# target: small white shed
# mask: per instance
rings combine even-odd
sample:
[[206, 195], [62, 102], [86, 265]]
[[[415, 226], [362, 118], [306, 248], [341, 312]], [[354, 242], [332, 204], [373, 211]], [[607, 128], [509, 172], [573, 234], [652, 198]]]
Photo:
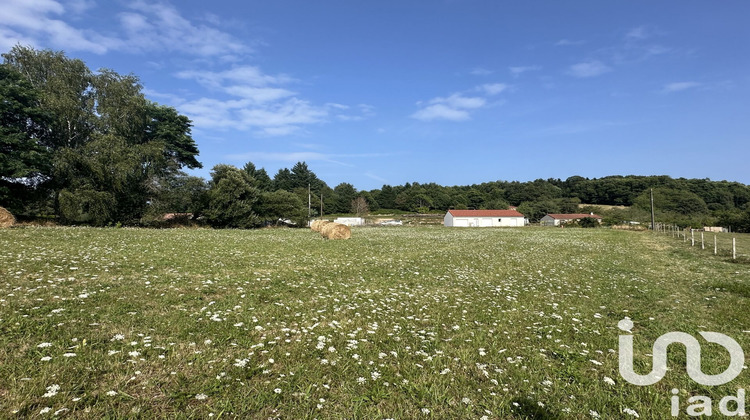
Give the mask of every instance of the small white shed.
[[337, 223], [343, 224], [349, 226], [360, 226], [365, 224], [364, 222], [364, 218], [358, 217], [342, 217], [334, 219], [334, 222]]
[[546, 214], [540, 221], [541, 226], [559, 226], [563, 224], [571, 222], [578, 221], [584, 218], [595, 218], [600, 224], [602, 221], [602, 217], [593, 213], [585, 214]]
[[449, 210], [444, 217], [444, 226], [449, 227], [520, 227], [525, 226], [525, 222], [524, 215], [515, 210]]

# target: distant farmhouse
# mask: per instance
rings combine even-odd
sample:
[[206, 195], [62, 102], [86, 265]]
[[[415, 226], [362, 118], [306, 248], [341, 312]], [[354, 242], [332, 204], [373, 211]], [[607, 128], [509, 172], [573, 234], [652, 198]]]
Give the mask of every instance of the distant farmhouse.
[[365, 224], [365, 222], [364, 218], [358, 217], [339, 217], [334, 220], [334, 222], [348, 226], [360, 226]]
[[449, 227], [521, 227], [525, 225], [525, 220], [524, 215], [515, 210], [449, 210], [444, 217], [444, 226]]
[[577, 214], [546, 214], [540, 221], [541, 226], [558, 226], [563, 225], [567, 223], [578, 221], [585, 218], [595, 218], [600, 224], [602, 221], [602, 217], [597, 215], [593, 213], [581, 213]]

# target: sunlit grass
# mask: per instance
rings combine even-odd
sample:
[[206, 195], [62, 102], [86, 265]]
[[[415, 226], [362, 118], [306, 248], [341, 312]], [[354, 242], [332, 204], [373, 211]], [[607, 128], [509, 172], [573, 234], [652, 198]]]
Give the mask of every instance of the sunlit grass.
[[[386, 227], [354, 229], [351, 241], [327, 241], [309, 230], [158, 230], [66, 228], [28, 228], [0, 231], [0, 417], [71, 415], [84, 418], [121, 417], [388, 418], [624, 418], [626, 408], [645, 418], [665, 418], [669, 413], [670, 389], [721, 398], [749, 381], [746, 373], [725, 386], [706, 389], [692, 382], [684, 371], [684, 353], [673, 352], [673, 370], [657, 386], [631, 386], [619, 377], [617, 363], [617, 321], [628, 315], [635, 323], [637, 361], [646, 371], [652, 340], [668, 331], [717, 331], [732, 336], [750, 353], [750, 314], [746, 289], [750, 281], [749, 267], [690, 251], [672, 237], [598, 229], [470, 229]], [[706, 353], [703, 370], [720, 372], [728, 363], [721, 352]]]

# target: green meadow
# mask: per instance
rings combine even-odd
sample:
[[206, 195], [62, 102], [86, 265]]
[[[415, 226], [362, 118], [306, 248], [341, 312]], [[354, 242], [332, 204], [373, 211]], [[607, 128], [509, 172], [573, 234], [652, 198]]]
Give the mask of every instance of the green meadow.
[[[657, 337], [674, 330], [697, 336], [699, 331], [715, 331], [733, 337], [750, 356], [750, 264], [704, 250], [667, 235], [602, 229], [469, 229], [434, 227], [354, 228], [351, 241], [329, 241], [306, 229], [216, 230], [203, 229], [23, 228], [0, 230], [0, 418], [186, 418], [511, 419], [670, 418], [672, 389], [677, 389], [683, 418], [691, 395], [709, 396], [717, 412], [720, 399], [750, 385], [748, 370], [726, 385], [707, 387], [693, 382], [686, 372], [684, 346], [669, 347], [670, 369], [665, 378], [651, 386], [631, 386], [618, 373], [618, 322], [628, 316], [633, 322], [636, 370], [645, 374], [651, 367], [651, 346]], [[726, 350], [698, 339], [703, 345], [702, 371], [717, 374], [730, 363]]]

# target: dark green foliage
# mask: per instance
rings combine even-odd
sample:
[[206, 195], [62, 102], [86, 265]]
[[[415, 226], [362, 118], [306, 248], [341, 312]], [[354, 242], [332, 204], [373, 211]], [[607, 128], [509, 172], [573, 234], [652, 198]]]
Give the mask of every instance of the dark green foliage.
[[24, 206], [23, 202], [32, 197], [36, 186], [46, 180], [45, 174], [49, 173], [50, 152], [44, 144], [48, 139], [50, 116], [41, 108], [38, 91], [18, 72], [6, 65], [0, 65], [0, 206], [8, 208], [15, 213], [22, 213]]
[[[704, 200], [696, 194], [689, 191], [669, 188], [655, 188], [653, 191], [654, 201], [654, 205], [659, 211], [677, 213], [685, 215], [690, 214], [702, 214], [708, 212], [708, 208]], [[644, 209], [650, 209], [650, 192], [646, 191], [635, 199], [634, 205]]]
[[188, 175], [180, 172], [173, 176], [162, 178], [160, 182], [149, 185], [153, 193], [145, 214], [141, 220], [143, 224], [151, 226], [164, 226], [164, 214], [173, 213], [191, 215], [183, 217], [184, 221], [194, 220], [200, 217], [208, 204], [208, 183], [202, 178]]
[[579, 220], [578, 223], [582, 228], [594, 228], [599, 227], [599, 223], [598, 220], [592, 217], [586, 217]]
[[280, 220], [290, 220], [299, 226], [306, 226], [307, 214], [306, 202], [304, 205], [297, 194], [282, 190], [278, 190], [273, 192], [263, 192], [260, 197], [259, 204], [259, 215], [262, 220], [272, 224], [279, 224]]
[[260, 226], [260, 221], [256, 209], [256, 204], [259, 198], [260, 193], [257, 188], [253, 186], [253, 180], [246, 172], [235, 167], [221, 164], [214, 167], [211, 173], [210, 189], [208, 191], [208, 204], [204, 215], [209, 224], [215, 227], [242, 228], [250, 228]]
[[[17, 153], [26, 150], [26, 168], [17, 167], [10, 178], [25, 177], [41, 181], [32, 186], [37, 193], [27, 195], [23, 208], [32, 208], [30, 201], [52, 199], [52, 206], [63, 221], [100, 225], [114, 223], [138, 223], [145, 214], [171, 184], [170, 178], [180, 175], [180, 168], [201, 168], [197, 159], [198, 149], [190, 134], [191, 122], [172, 108], [159, 105], [144, 98], [138, 78], [133, 75], [121, 75], [104, 68], [94, 75], [81, 60], [67, 58], [63, 53], [16, 46], [6, 55], [3, 69], [12, 68], [38, 93], [39, 108], [47, 115], [46, 125], [28, 123], [25, 147], [12, 147]], [[25, 121], [34, 122], [36, 117], [30, 115]]]
[[270, 191], [273, 187], [273, 181], [268, 175], [264, 168], [256, 169], [255, 165], [251, 162], [247, 162], [243, 169], [252, 178], [253, 178], [258, 189], [262, 191]]
[[336, 199], [335, 204], [332, 210], [333, 213], [346, 213], [350, 212], [351, 208], [351, 203], [356, 197], [357, 192], [353, 185], [346, 183], [341, 183], [335, 187], [333, 191], [335, 195]]

